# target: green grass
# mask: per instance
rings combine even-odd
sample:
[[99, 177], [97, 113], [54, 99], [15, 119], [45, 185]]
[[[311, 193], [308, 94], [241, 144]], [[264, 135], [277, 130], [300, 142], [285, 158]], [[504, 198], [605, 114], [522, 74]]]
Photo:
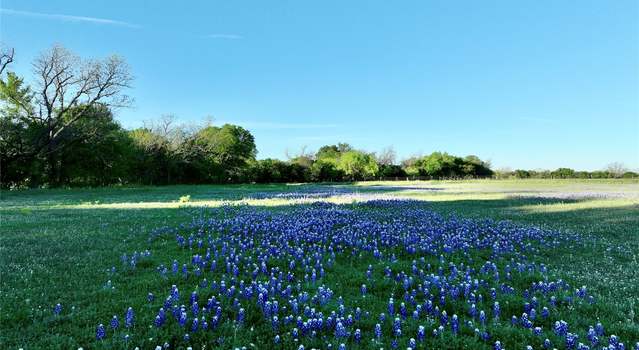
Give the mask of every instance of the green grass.
[[[112, 310], [125, 310], [130, 304], [142, 309], [147, 291], [164, 292], [166, 286], [158, 285], [154, 268], [176, 254], [173, 242], [148, 242], [150, 229], [162, 226], [173, 226], [190, 221], [199, 206], [213, 206], [243, 198], [257, 192], [295, 191], [299, 186], [275, 185], [239, 185], [235, 186], [180, 186], [124, 188], [33, 190], [0, 193], [0, 348], [65, 349], [93, 345], [96, 321], [110, 319]], [[571, 244], [550, 252], [541, 252], [536, 258], [575, 286], [587, 285], [599, 301], [588, 316], [589, 320], [605, 319], [612, 329], [627, 340], [639, 341], [639, 183], [635, 181], [528, 180], [524, 181], [497, 181], [366, 183], [338, 186], [355, 188], [363, 192], [382, 192], [387, 195], [425, 200], [424, 205], [438, 212], [476, 218], [486, 217], [580, 233], [588, 237], [585, 244]], [[154, 255], [134, 275], [124, 272], [111, 275], [107, 270], [112, 266], [120, 266], [120, 255], [150, 248]], [[278, 206], [292, 203], [283, 199], [254, 199], [244, 203], [259, 206]], [[63, 303], [65, 310], [61, 319], [52, 315], [52, 306], [59, 302]], [[585, 193], [608, 194], [613, 198], [588, 199]], [[563, 193], [579, 194], [574, 198], [559, 199]], [[109, 279], [115, 289], [104, 287]], [[190, 200], [179, 202], [182, 196], [190, 196]], [[349, 270], [342, 272], [348, 278]]]

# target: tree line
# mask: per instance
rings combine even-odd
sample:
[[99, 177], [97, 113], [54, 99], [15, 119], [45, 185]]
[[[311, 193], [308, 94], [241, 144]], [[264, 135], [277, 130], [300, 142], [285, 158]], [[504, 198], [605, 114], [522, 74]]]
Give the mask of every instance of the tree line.
[[[14, 50], [2, 48], [0, 54], [0, 187], [101, 186], [119, 184], [165, 185], [170, 184], [272, 182], [314, 182], [366, 180], [388, 178], [479, 178], [495, 176], [488, 163], [475, 156], [460, 157], [440, 152], [410, 158], [398, 163], [391, 147], [377, 154], [356, 149], [347, 143], [323, 146], [314, 153], [301, 152], [285, 160], [271, 159], [256, 160], [257, 152], [254, 136], [241, 126], [228, 124], [217, 126], [210, 122], [199, 125], [178, 125], [174, 117], [166, 116], [133, 130], [124, 129], [114, 117], [114, 110], [130, 106], [133, 100], [126, 94], [133, 79], [125, 60], [115, 55], [102, 59], [84, 60], [61, 46], [54, 46], [33, 60], [33, 81], [29, 83], [10, 70], [14, 55]], [[536, 177], [537, 173], [519, 170], [512, 173], [515, 177]]]
[[628, 170], [622, 163], [611, 163], [605, 170], [585, 171], [578, 171], [570, 168], [562, 167], [555, 170], [527, 170], [521, 169], [511, 170], [507, 169], [497, 170], [494, 173], [494, 177], [500, 179], [506, 178], [529, 179], [602, 179], [625, 178], [639, 178], [639, 173]]

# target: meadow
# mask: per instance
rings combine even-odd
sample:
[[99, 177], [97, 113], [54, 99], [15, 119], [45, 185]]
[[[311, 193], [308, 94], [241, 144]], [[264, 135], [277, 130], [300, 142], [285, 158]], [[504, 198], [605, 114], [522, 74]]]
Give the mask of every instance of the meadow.
[[303, 349], [320, 348], [349, 349], [388, 348], [557, 349], [639, 349], [639, 180], [479, 180], [475, 181], [376, 182], [314, 185], [220, 185], [2, 191], [0, 198], [0, 349], [47, 349], [194, 348]]

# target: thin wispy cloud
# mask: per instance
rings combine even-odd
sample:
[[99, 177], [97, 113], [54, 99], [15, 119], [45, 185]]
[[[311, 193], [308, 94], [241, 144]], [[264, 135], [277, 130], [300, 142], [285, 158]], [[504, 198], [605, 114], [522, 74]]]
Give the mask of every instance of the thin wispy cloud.
[[243, 36], [236, 34], [229, 34], [219, 33], [215, 33], [213, 34], [209, 34], [205, 36], [205, 38], [216, 39], [223, 39], [236, 40], [243, 39]]
[[340, 126], [336, 124], [327, 124], [305, 123], [286, 123], [268, 122], [246, 121], [232, 121], [222, 120], [217, 123], [230, 123], [239, 125], [244, 127], [256, 129], [282, 130], [285, 129], [326, 129], [337, 128]]
[[540, 123], [545, 124], [557, 124], [557, 121], [552, 119], [547, 118], [529, 117], [520, 117], [517, 119], [524, 121]]
[[28, 17], [69, 22], [74, 22], [91, 23], [96, 24], [118, 26], [132, 28], [141, 28], [141, 26], [139, 25], [117, 20], [111, 19], [91, 17], [60, 14], [54, 14], [25, 11], [2, 8], [0, 8], [0, 14], [5, 15]]
[[372, 138], [363, 136], [343, 135], [314, 135], [312, 136], [297, 136], [292, 138], [292, 140], [304, 142], [341, 142], [346, 141], [346, 142], [366, 140], [370, 140]]

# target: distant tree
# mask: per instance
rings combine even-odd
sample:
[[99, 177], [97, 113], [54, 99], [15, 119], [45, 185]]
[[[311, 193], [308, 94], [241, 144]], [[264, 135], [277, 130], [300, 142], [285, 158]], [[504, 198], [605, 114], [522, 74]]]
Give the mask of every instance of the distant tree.
[[112, 112], [106, 107], [102, 105], [95, 105], [84, 112], [91, 117], [81, 119], [65, 130], [61, 138], [70, 140], [68, 145], [60, 151], [60, 182], [73, 185], [105, 186], [109, 184], [126, 182], [131, 170], [132, 149], [132, 143], [125, 130], [114, 120]]
[[562, 179], [575, 177], [574, 176], [575, 172], [573, 169], [567, 168], [558, 168], [558, 169], [552, 172], [551, 175], [554, 178], [562, 178]]
[[386, 178], [401, 177], [406, 177], [407, 175], [406, 171], [399, 165], [389, 164], [391, 165], [380, 165], [379, 168], [379, 176]]
[[350, 144], [346, 143], [338, 143], [337, 148], [340, 153], [345, 153], [353, 150], [353, 148]]
[[152, 185], [165, 184], [169, 183], [170, 175], [169, 164], [172, 162], [168, 159], [170, 152], [168, 151], [169, 145], [168, 140], [164, 137], [155, 133], [151, 130], [146, 128], [140, 128], [128, 132], [128, 135], [134, 147], [132, 171], [130, 175], [132, 182]]
[[491, 176], [493, 173], [490, 167], [490, 162], [483, 161], [478, 157], [474, 155], [467, 155], [463, 160], [463, 173], [467, 176], [478, 177], [482, 177]]
[[575, 178], [584, 179], [590, 178], [590, 173], [586, 171], [576, 171], [574, 174], [574, 176]]
[[298, 153], [291, 156], [287, 151], [286, 153], [291, 170], [291, 179], [288, 181], [295, 182], [306, 182], [311, 181], [311, 169], [313, 165], [314, 161], [314, 155], [306, 151], [306, 147], [305, 145]]
[[591, 173], [591, 178], [598, 179], [607, 178], [611, 177], [611, 173], [610, 173], [607, 171], [594, 171], [592, 172]]
[[402, 169], [403, 169], [407, 176], [411, 176], [412, 177], [421, 175], [420, 174], [420, 169], [422, 157], [420, 156], [412, 156], [412, 157], [402, 160], [401, 165]]
[[256, 161], [254, 165], [253, 175], [256, 182], [261, 183], [268, 183], [287, 182], [287, 164], [279, 160], [270, 158]]
[[362, 180], [374, 178], [377, 174], [379, 168], [373, 156], [361, 151], [351, 150], [343, 153], [340, 158], [337, 165], [337, 169], [342, 171], [348, 180]]
[[341, 154], [340, 147], [339, 149], [337, 145], [327, 145], [323, 146], [317, 151], [315, 156], [316, 160], [329, 159], [333, 159], [335, 160], [339, 158]]
[[639, 177], [639, 173], [630, 171], [626, 171], [622, 176], [622, 178], [637, 178]]
[[515, 177], [520, 179], [529, 178], [531, 177], [531, 175], [530, 171], [519, 169], [518, 169], [514, 171], [514, 173]]
[[396, 153], [392, 146], [384, 148], [376, 157], [377, 161], [380, 166], [387, 166], [394, 165], [396, 161]]
[[500, 168], [494, 171], [494, 176], [498, 179], [505, 179], [513, 177], [515, 173], [513, 172], [511, 168], [505, 167], [501, 168]]
[[331, 158], [325, 157], [327, 158], [321, 158], [315, 161], [311, 167], [311, 172], [310, 176], [312, 181], [320, 182], [335, 181], [341, 181], [344, 176], [344, 172], [337, 167], [337, 159]]
[[613, 162], [608, 165], [606, 170], [611, 176], [612, 177], [622, 177], [624, 173], [628, 171], [624, 164], [620, 162]]
[[209, 172], [209, 176], [211, 180], [220, 181], [242, 181], [248, 174], [245, 172], [248, 168], [249, 162], [254, 160], [257, 153], [253, 135], [247, 130], [239, 126], [226, 124], [221, 127], [210, 126], [202, 129], [195, 134], [192, 145], [210, 169], [221, 169], [223, 173], [215, 172]]
[[340, 161], [343, 155], [353, 149], [348, 143], [340, 143], [336, 145], [326, 145], [321, 147], [315, 154], [315, 160], [310, 169], [310, 177], [312, 181], [341, 181], [346, 175], [344, 171], [340, 166]]

